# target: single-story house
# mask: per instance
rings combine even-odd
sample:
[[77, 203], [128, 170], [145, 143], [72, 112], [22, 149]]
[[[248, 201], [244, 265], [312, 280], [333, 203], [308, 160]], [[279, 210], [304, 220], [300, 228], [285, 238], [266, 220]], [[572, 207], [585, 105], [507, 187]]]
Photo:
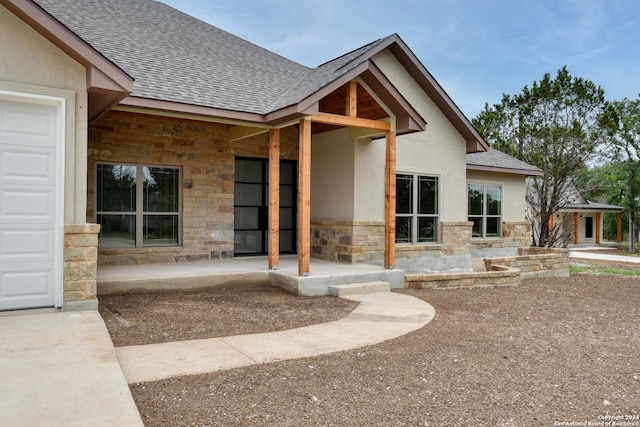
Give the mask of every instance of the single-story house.
[[616, 215], [616, 230], [615, 243], [622, 243], [622, 217], [623, 207], [619, 206], [593, 202], [588, 200], [577, 192], [569, 204], [564, 207], [554, 214], [550, 219], [549, 229], [561, 235], [565, 236], [565, 241], [571, 245], [599, 245], [605, 241], [604, 230], [604, 214], [612, 214]]
[[526, 244], [530, 235], [524, 220], [524, 177], [533, 171], [521, 166], [468, 164], [467, 154], [487, 152], [489, 146], [401, 38], [395, 33], [313, 68], [298, 64], [159, 2], [148, 0], [0, 0], [0, 283], [0, 310], [40, 307], [85, 307], [96, 301], [96, 268], [108, 264], [171, 263], [266, 255], [265, 270], [278, 268], [280, 253], [297, 254], [299, 276], [311, 274], [310, 257], [345, 263], [369, 263], [388, 269], [445, 270], [470, 268], [472, 241], [485, 248]]

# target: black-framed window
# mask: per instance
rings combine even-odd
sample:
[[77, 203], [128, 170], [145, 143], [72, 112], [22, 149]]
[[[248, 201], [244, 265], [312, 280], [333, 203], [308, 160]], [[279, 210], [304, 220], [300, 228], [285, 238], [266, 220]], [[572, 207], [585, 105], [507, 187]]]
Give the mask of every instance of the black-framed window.
[[180, 170], [176, 167], [163, 167], [127, 164], [97, 163], [96, 168], [96, 207], [97, 221], [101, 226], [98, 247], [107, 248], [147, 247], [160, 246], [178, 246], [180, 237]]
[[494, 184], [468, 183], [468, 220], [473, 222], [472, 237], [482, 238], [491, 237], [501, 237], [501, 231], [502, 193], [502, 186]]
[[396, 243], [416, 244], [421, 243], [432, 243], [438, 241], [439, 199], [439, 177], [414, 174], [398, 174], [396, 176]]

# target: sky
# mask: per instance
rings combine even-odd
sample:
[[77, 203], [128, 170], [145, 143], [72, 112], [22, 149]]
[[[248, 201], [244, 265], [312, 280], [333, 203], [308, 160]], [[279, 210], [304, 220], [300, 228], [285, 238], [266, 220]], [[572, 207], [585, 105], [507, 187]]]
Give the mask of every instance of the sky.
[[547, 72], [553, 77], [564, 64], [572, 76], [590, 80], [604, 89], [608, 100], [635, 99], [640, 98], [640, 1], [636, 0], [264, 0], [160, 0], [171, 6], [278, 54], [309, 67], [314, 67], [383, 37], [395, 33], [399, 35], [469, 119], [476, 117], [484, 108], [485, 104], [499, 103], [503, 94], [519, 94], [524, 87], [542, 79]]

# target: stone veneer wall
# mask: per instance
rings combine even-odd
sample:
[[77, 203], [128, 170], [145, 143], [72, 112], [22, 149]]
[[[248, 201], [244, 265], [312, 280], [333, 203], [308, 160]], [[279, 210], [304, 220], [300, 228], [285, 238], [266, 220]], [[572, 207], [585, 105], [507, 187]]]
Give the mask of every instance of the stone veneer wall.
[[359, 263], [378, 263], [384, 261], [384, 223], [372, 221], [311, 221], [311, 255], [316, 258], [352, 264]]
[[[366, 263], [380, 265], [384, 262], [384, 222], [312, 221], [311, 228], [311, 252], [313, 257], [333, 261], [348, 263]], [[407, 271], [426, 270], [444, 271], [451, 270], [472, 270], [469, 248], [470, 249], [472, 222], [441, 222], [440, 227], [440, 243], [415, 245], [396, 245], [396, 267]]]
[[[115, 111], [111, 111], [90, 126], [88, 149], [88, 221], [96, 221], [95, 202], [95, 166], [98, 161], [107, 162], [177, 167], [181, 168], [182, 187], [181, 192], [182, 237], [180, 247], [99, 249], [98, 264], [131, 264], [161, 262], [174, 262], [226, 258], [233, 257], [234, 245], [234, 216], [233, 212], [234, 190], [235, 156], [268, 159], [268, 135], [264, 134], [237, 141], [229, 141], [229, 125], [200, 121]], [[298, 135], [295, 126], [281, 130], [281, 159], [297, 160], [297, 147]], [[185, 186], [184, 182], [189, 182], [191, 186]]]
[[470, 272], [431, 274], [409, 274], [405, 276], [405, 287], [413, 289], [437, 289], [444, 288], [448, 289], [461, 288], [474, 288], [504, 286], [518, 286], [520, 283], [520, 270], [498, 265], [493, 265], [491, 271], [481, 272]]
[[63, 293], [63, 308], [70, 303], [94, 301], [86, 306], [86, 308], [97, 308], [96, 289], [97, 263], [98, 258], [97, 245], [100, 226], [96, 224], [75, 224], [71, 225], [65, 225], [64, 252]]
[[485, 259], [485, 267], [488, 271], [496, 265], [501, 265], [519, 269], [521, 272], [521, 278], [546, 277], [569, 277], [569, 264], [568, 249], [560, 248], [523, 247], [518, 249], [518, 256]]

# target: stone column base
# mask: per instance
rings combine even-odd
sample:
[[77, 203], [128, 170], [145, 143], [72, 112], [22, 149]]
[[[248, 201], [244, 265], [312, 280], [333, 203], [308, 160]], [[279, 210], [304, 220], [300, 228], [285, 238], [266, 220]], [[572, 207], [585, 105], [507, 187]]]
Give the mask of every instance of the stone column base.
[[64, 253], [63, 304], [63, 309], [73, 309], [74, 305], [78, 309], [97, 309], [97, 289], [96, 285], [98, 252], [97, 248], [100, 225], [96, 224], [65, 224]]

